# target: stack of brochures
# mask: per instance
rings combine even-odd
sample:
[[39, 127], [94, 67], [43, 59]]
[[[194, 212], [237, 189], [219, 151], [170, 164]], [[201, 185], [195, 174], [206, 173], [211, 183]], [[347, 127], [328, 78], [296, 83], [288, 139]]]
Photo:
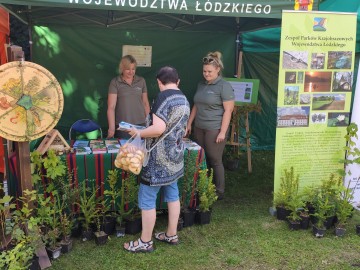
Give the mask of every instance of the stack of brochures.
[[198, 150], [202, 148], [195, 142], [187, 138], [183, 138], [184, 146], [186, 149], [191, 150]]
[[89, 141], [87, 140], [75, 140], [74, 145], [73, 143], [73, 148], [84, 147], [88, 147], [89, 145]]
[[107, 148], [105, 143], [104, 140], [90, 140], [90, 147], [92, 151], [93, 154], [100, 154], [107, 153]]
[[76, 155], [82, 155], [91, 154], [91, 148], [89, 146], [89, 141], [85, 140], [76, 140], [73, 145], [73, 147], [75, 150]]
[[105, 143], [107, 150], [108, 153], [118, 153], [119, 149], [120, 149], [120, 145], [118, 140], [105, 140]]
[[117, 129], [125, 131], [130, 129], [133, 128], [140, 129], [144, 129], [147, 127], [131, 124], [123, 121], [119, 123], [119, 128]]
[[75, 148], [75, 151], [76, 155], [84, 155], [91, 154], [92, 152], [90, 147], [86, 146], [87, 147], [79, 147]]

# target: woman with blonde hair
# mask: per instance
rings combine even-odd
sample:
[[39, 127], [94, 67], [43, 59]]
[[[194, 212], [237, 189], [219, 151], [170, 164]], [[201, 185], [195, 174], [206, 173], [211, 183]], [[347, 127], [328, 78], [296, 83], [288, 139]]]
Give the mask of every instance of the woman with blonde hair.
[[137, 125], [145, 125], [146, 115], [150, 112], [150, 108], [148, 98], [147, 87], [144, 78], [135, 74], [137, 65], [136, 59], [130, 55], [125, 55], [121, 60], [119, 66], [119, 75], [111, 80], [108, 91], [107, 112], [108, 125], [109, 127], [107, 137], [110, 138], [114, 137], [119, 138], [127, 138], [129, 137], [128, 133], [116, 130], [120, 122], [123, 121]]
[[221, 74], [224, 67], [223, 63], [221, 59], [222, 55], [219, 51], [214, 52], [209, 52], [203, 59], [203, 76], [205, 80], [199, 83], [194, 98], [194, 105], [191, 112], [187, 126], [188, 134], [192, 132], [192, 125], [194, 121], [194, 139], [205, 151], [208, 168], [213, 169], [213, 175], [218, 197], [218, 199], [223, 199], [225, 188], [225, 178], [224, 167], [222, 161], [222, 156], [226, 143], [232, 112], [234, 108], [234, 91], [230, 83], [224, 80]]

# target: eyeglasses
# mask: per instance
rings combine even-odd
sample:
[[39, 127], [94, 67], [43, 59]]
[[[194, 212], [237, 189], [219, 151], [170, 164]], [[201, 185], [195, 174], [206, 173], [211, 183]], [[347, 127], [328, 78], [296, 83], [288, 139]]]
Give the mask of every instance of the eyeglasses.
[[214, 62], [217, 62], [215, 58], [209, 57], [204, 57], [203, 59], [203, 63], [206, 64], [210, 64]]

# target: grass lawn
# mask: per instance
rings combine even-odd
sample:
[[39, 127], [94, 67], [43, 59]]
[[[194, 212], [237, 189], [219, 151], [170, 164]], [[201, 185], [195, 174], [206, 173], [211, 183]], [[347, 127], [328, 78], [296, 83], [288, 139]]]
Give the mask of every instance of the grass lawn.
[[[327, 230], [325, 237], [320, 239], [316, 238], [312, 235], [311, 230], [290, 231], [286, 222], [278, 220], [269, 214], [268, 210], [272, 203], [274, 160], [274, 151], [254, 151], [252, 155], [253, 173], [249, 174], [247, 170], [246, 154], [242, 156], [241, 167], [235, 172], [226, 171], [226, 196], [224, 200], [216, 202], [213, 211], [211, 224], [201, 226], [197, 225], [185, 228], [178, 233], [181, 243], [177, 246], [171, 246], [165, 243], [155, 242], [156, 246], [155, 252], [148, 254], [131, 254], [123, 250], [122, 246], [125, 241], [138, 239], [139, 235], [128, 235], [123, 238], [117, 238], [112, 236], [110, 241], [104, 246], [96, 246], [95, 242], [83, 242], [79, 239], [75, 239], [74, 248], [70, 253], [62, 255], [58, 260], [54, 261], [51, 269], [87, 270], [92, 269], [202, 269], [328, 269], [360, 269], [360, 240], [355, 231], [355, 224], [360, 222], [360, 214], [356, 213], [347, 226], [347, 232], [343, 238], [339, 238], [334, 235], [333, 229]], [[166, 217], [163, 213], [159, 217], [154, 231], [164, 231], [166, 223]]]

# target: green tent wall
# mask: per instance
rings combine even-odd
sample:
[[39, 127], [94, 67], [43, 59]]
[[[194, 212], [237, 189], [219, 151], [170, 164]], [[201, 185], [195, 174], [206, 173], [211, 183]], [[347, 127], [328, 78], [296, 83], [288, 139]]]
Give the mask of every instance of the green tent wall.
[[[3, 5], [13, 14], [30, 26], [32, 43], [32, 61], [42, 65], [55, 75], [62, 86], [65, 98], [65, 109], [57, 127], [65, 137], [69, 128], [74, 121], [81, 118], [92, 118], [99, 122], [104, 130], [107, 130], [106, 112], [107, 90], [111, 78], [117, 75], [118, 63], [122, 53], [122, 45], [141, 45], [152, 46], [153, 51], [151, 68], [138, 68], [137, 73], [145, 77], [148, 86], [150, 103], [158, 91], [154, 76], [158, 68], [164, 65], [173, 65], [178, 69], [181, 77], [181, 87], [191, 102], [197, 83], [202, 77], [201, 59], [208, 51], [220, 50], [223, 54], [225, 66], [224, 76], [233, 77], [236, 72], [238, 49], [241, 41], [244, 49], [243, 64], [243, 72], [246, 78], [260, 78], [259, 100], [262, 104], [262, 113], [251, 113], [250, 120], [252, 147], [256, 149], [274, 148], [275, 136], [278, 60], [279, 37], [261, 36], [266, 39], [252, 47], [254, 52], [247, 51], [247, 31], [281, 25], [281, 9], [294, 9], [294, 1], [235, 1], [234, 3], [245, 3], [266, 5], [271, 4], [274, 8], [271, 14], [240, 13], [236, 14], [208, 13], [185, 12], [181, 14], [182, 10], [161, 10], [162, 14], [148, 12], [153, 10], [137, 10], [130, 7], [112, 7], [112, 11], [103, 5], [106, 1], [59, 0], [2, 0]], [[103, 3], [99, 6], [93, 5], [75, 6], [77, 2], [81, 3]], [[262, 55], [264, 44], [273, 48], [274, 52], [267, 51]], [[313, 10], [318, 10], [318, 1], [314, 0]], [[196, 1], [188, 0], [189, 6], [193, 6]]]
[[178, 69], [181, 80], [181, 89], [191, 101], [196, 89], [196, 82], [202, 79], [202, 56], [209, 51], [219, 50], [223, 53], [225, 66], [224, 76], [233, 77], [235, 46], [235, 36], [231, 33], [210, 33], [188, 32], [128, 30], [106, 29], [79, 27], [53, 26], [45, 27], [35, 26], [33, 30], [33, 60], [51, 71], [62, 85], [65, 99], [64, 112], [57, 126], [62, 133], [66, 133], [73, 122], [78, 119], [85, 118], [94, 119], [101, 124], [102, 128], [107, 131], [106, 111], [107, 107], [107, 93], [110, 80], [117, 75], [119, 62], [122, 52], [122, 45], [137, 45], [152, 46], [152, 67], [139, 67], [136, 72], [146, 79], [150, 102], [154, 99], [159, 90], [155, 78], [156, 72], [161, 66], [172, 65]]

